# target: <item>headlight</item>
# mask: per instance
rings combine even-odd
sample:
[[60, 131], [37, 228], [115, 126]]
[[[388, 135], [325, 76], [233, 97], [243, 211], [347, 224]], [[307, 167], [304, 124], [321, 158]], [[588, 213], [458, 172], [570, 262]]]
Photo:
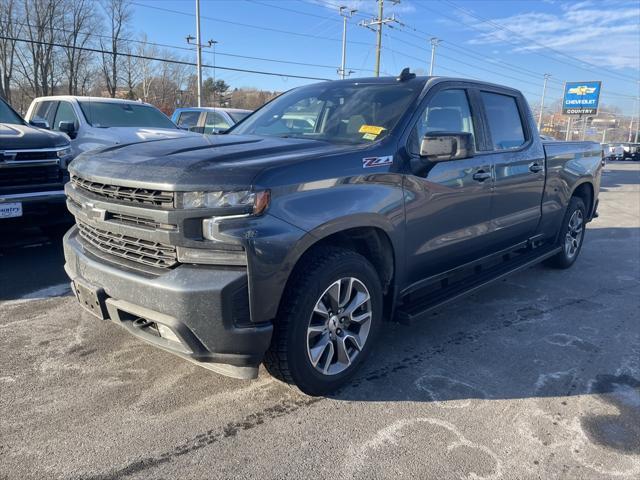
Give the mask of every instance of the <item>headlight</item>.
[[65, 147], [67, 148], [64, 148], [57, 150], [57, 157], [60, 158], [64, 158], [70, 155], [71, 155], [71, 148], [69, 147]]
[[239, 213], [260, 214], [268, 206], [269, 200], [269, 191], [261, 191], [240, 190], [236, 191], [196, 192], [185, 192], [178, 196], [178, 207], [186, 209], [207, 208], [233, 209], [233, 213]]

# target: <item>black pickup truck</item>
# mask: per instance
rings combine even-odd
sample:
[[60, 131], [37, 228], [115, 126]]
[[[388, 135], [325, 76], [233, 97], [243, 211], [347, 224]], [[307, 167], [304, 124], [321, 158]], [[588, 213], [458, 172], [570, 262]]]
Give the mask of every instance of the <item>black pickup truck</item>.
[[529, 108], [519, 90], [459, 78], [417, 77], [405, 70], [398, 78], [367, 78], [320, 83], [291, 90], [258, 110], [225, 134], [118, 146], [80, 156], [70, 165], [71, 181], [66, 187], [67, 205], [78, 223], [64, 238], [66, 269], [81, 305], [98, 317], [114, 321], [145, 341], [215, 371], [241, 378], [255, 378], [261, 361], [272, 374], [310, 394], [323, 394], [344, 385], [365, 359], [386, 321], [411, 321], [424, 318], [427, 311], [542, 260], [562, 269], [574, 264], [582, 245], [586, 225], [596, 214], [602, 165], [601, 146], [590, 142], [541, 142]]
[[65, 205], [64, 185], [69, 179], [66, 167], [71, 160], [71, 151], [69, 139], [65, 135], [46, 130], [47, 124], [28, 124], [7, 103], [0, 99], [0, 231], [8, 231], [24, 226], [38, 226], [48, 234], [62, 234], [61, 229], [68, 228], [72, 221]]

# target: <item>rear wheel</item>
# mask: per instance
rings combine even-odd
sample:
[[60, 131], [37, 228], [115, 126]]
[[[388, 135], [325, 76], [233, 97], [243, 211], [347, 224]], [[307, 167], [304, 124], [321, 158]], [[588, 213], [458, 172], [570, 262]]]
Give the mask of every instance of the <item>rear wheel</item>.
[[311, 254], [296, 270], [290, 282], [276, 323], [271, 346], [265, 357], [265, 366], [272, 375], [288, 383], [294, 384], [305, 393], [312, 395], [326, 394], [346, 384], [362, 363], [370, 350], [380, 326], [382, 314], [382, 289], [378, 275], [373, 266], [363, 257], [355, 252], [336, 248], [320, 248]]
[[563, 269], [568, 268], [575, 262], [581, 250], [584, 238], [586, 222], [586, 208], [582, 199], [576, 197], [572, 197], [569, 204], [560, 232], [559, 242], [562, 247], [562, 251], [549, 259], [546, 263], [550, 266]]

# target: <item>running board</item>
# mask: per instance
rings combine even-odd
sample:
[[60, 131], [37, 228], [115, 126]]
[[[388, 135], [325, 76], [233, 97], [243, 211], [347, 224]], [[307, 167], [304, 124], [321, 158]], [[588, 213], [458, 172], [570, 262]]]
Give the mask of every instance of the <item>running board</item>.
[[401, 323], [410, 323], [424, 319], [429, 312], [448, 303], [472, 293], [499, 280], [517, 272], [528, 268], [560, 252], [562, 247], [553, 246], [545, 248], [537, 248], [521, 254], [515, 258], [505, 257], [505, 261], [489, 268], [483, 268], [466, 280], [449, 285], [447, 279], [440, 275], [434, 278], [434, 284], [440, 283], [441, 287], [435, 289], [412, 302], [399, 305], [396, 311], [396, 319]]

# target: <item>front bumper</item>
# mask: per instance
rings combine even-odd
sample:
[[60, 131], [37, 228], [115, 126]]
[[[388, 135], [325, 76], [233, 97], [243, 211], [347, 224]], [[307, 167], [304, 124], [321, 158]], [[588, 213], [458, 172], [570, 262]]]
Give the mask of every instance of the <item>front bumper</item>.
[[7, 218], [0, 220], [0, 228], [7, 228], [12, 229], [24, 226], [35, 226], [42, 227], [72, 223], [73, 218], [66, 208], [66, 200], [64, 192], [61, 188], [58, 190], [51, 190], [39, 192], [14, 194], [0, 194], [0, 205], [4, 203], [21, 203], [22, 207], [22, 213], [21, 217]]
[[[78, 239], [78, 230], [75, 226], [64, 237], [65, 270], [75, 284], [96, 288], [98, 307], [108, 318], [122, 326], [138, 337], [154, 345], [219, 373], [240, 378], [254, 378], [257, 374], [257, 368], [270, 343], [273, 327], [271, 323], [255, 324], [248, 319], [248, 301], [247, 274], [245, 268], [192, 265], [181, 265], [158, 276], [147, 275], [112, 266], [85, 249]], [[154, 334], [149, 325], [159, 324], [171, 329], [179, 341], [172, 341]]]

